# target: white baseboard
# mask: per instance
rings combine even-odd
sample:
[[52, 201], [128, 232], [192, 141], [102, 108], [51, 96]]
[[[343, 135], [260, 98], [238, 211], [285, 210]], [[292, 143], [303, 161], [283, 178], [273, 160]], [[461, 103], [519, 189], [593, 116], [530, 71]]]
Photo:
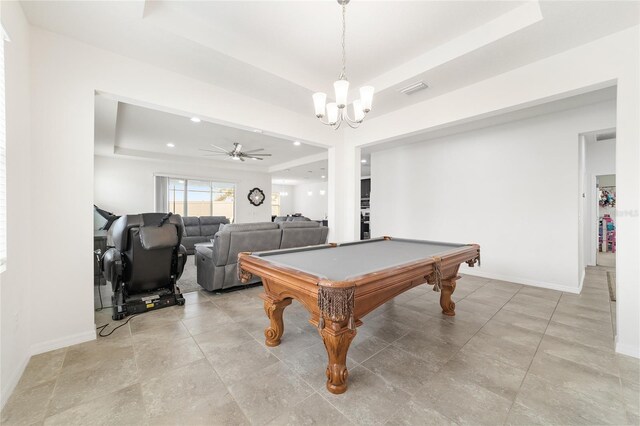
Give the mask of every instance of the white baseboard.
[[510, 276], [487, 272], [474, 268], [466, 268], [462, 273], [468, 275], [516, 283], [536, 287], [560, 291], [570, 293], [578, 294], [580, 291], [579, 287], [568, 286], [560, 284], [543, 282], [542, 281], [532, 280], [520, 277]]
[[636, 358], [640, 358], [640, 347], [629, 345], [623, 344], [619, 342], [616, 339], [615, 351], [618, 353]]
[[31, 357], [27, 355], [24, 358], [18, 367], [19, 368], [14, 369], [12, 375], [8, 381], [2, 383], [2, 388], [0, 392], [1, 395], [0, 400], [0, 409], [5, 407], [4, 406], [15, 389]]
[[97, 339], [96, 338], [96, 330], [92, 328], [91, 330], [60, 338], [35, 344], [30, 347], [31, 355], [35, 355], [53, 350]]

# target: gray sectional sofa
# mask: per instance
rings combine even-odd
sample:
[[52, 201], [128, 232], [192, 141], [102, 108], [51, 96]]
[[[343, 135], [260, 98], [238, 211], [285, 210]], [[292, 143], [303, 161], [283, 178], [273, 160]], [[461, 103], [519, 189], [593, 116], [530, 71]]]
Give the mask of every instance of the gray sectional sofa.
[[[302, 221], [298, 222], [234, 224], [221, 226], [219, 232], [215, 234], [212, 244], [200, 244], [196, 245], [195, 261], [197, 269], [197, 283], [208, 291], [224, 289], [242, 285], [238, 278], [237, 263], [237, 257], [240, 252], [254, 252], [322, 244], [326, 243], [328, 228], [314, 221]], [[260, 282], [260, 277], [254, 277], [250, 283]]]
[[218, 231], [220, 226], [225, 224], [229, 224], [229, 220], [224, 216], [211, 216], [191, 217], [187, 216], [182, 218], [184, 225], [184, 234], [182, 239], [182, 243], [186, 249], [188, 254], [195, 254], [195, 244], [209, 242]]

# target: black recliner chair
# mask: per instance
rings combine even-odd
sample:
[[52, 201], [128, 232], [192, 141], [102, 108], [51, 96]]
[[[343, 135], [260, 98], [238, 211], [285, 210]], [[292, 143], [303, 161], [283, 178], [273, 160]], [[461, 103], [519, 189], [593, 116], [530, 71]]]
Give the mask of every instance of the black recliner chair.
[[107, 250], [102, 258], [102, 266], [105, 279], [110, 282], [114, 293], [112, 297], [113, 319], [120, 320], [129, 315], [175, 305], [182, 305], [186, 302], [176, 284], [183, 271], [187, 256], [185, 248], [181, 244], [183, 233], [183, 222], [179, 215], [156, 213], [125, 215], [115, 221], [112, 227], [112, 238], [114, 247]]

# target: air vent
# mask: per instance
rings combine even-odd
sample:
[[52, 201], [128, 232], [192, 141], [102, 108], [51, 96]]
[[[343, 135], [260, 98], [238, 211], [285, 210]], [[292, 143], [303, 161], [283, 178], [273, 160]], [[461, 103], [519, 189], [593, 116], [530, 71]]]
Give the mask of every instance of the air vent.
[[596, 136], [596, 140], [599, 141], [614, 139], [616, 138], [616, 133], [617, 132], [614, 131], [610, 132], [599, 134]]
[[410, 95], [421, 90], [428, 88], [428, 85], [422, 81], [421, 81], [414, 83], [407, 86], [399, 90], [402, 94]]

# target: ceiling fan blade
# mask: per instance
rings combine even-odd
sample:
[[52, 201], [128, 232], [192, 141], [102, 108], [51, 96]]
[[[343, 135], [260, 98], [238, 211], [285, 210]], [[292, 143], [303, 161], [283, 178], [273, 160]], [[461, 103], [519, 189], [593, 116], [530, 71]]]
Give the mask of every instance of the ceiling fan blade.
[[262, 158], [249, 155], [247, 155], [246, 158], [249, 158], [255, 160], [261, 160], [261, 161], [265, 159]]
[[265, 149], [263, 148], [259, 148], [261, 149], [256, 149], [247, 151], [243, 151], [247, 154], [253, 153], [257, 152], [262, 151]]
[[199, 151], [207, 152], [212, 153], [226, 155], [228, 155], [228, 153], [226, 152], [214, 150], [204, 149], [200, 148]]
[[221, 151], [226, 153], [230, 151], [227, 149], [222, 148], [213, 144], [211, 144], [209, 145]]
[[[262, 156], [260, 157], [264, 156], [268, 157], [272, 155], [273, 154], [250, 154], [248, 155], [257, 156]], [[246, 152], [245, 154], [247, 154]]]
[[213, 153], [211, 154], [203, 154], [204, 157], [211, 156], [228, 156], [228, 154], [224, 153]]

